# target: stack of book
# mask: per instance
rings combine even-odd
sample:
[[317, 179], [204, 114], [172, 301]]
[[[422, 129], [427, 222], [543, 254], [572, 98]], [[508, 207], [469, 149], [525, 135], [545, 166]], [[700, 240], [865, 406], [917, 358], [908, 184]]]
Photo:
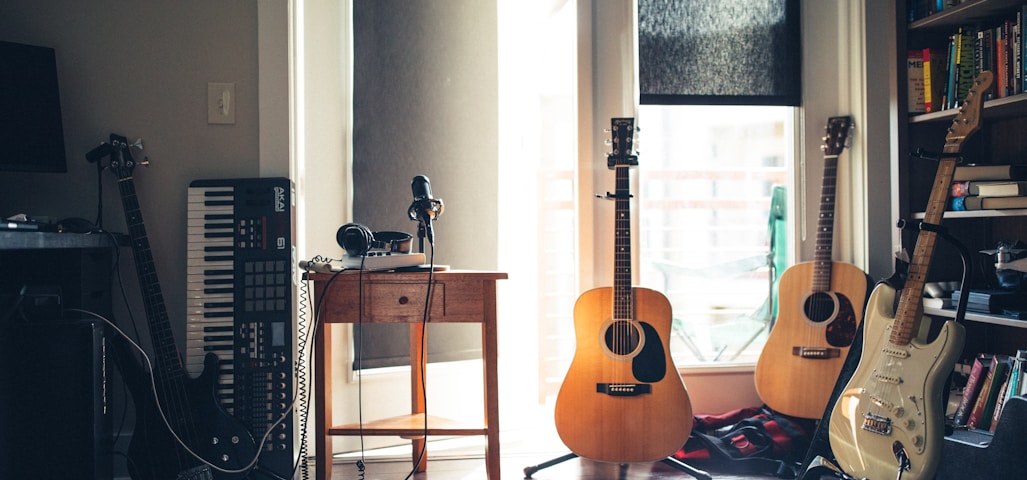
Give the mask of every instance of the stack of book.
[[1027, 366], [1027, 350], [1019, 350], [1015, 356], [992, 354], [980, 354], [975, 358], [959, 404], [953, 417], [953, 426], [974, 429], [994, 431], [1000, 418], [1003, 404], [1009, 397], [1027, 395], [1027, 382], [1023, 379], [1024, 371]]
[[955, 211], [972, 210], [1007, 209], [1027, 208], [1027, 165], [966, 165], [956, 167], [951, 186], [951, 202], [950, 209]]
[[[991, 70], [995, 76], [994, 96], [998, 98], [1019, 94], [1025, 91], [1024, 80], [1027, 75], [1027, 35], [1023, 35], [1027, 4], [1015, 9], [1015, 3], [1009, 14], [985, 24], [952, 27], [947, 36], [939, 36], [936, 42], [922, 49], [909, 51], [907, 59], [907, 73], [910, 80], [910, 113], [934, 112], [959, 106], [959, 100], [964, 99], [974, 79], [982, 70]], [[943, 11], [946, 4], [956, 4], [951, 0], [930, 1], [910, 1], [909, 22]]]
[[[1027, 308], [1027, 295], [1021, 292], [1005, 290], [971, 290], [968, 294], [966, 306], [966, 312], [972, 312], [990, 314], [1003, 314], [1007, 311], [1018, 311]], [[958, 309], [961, 290], [956, 290], [951, 293], [952, 307]]]

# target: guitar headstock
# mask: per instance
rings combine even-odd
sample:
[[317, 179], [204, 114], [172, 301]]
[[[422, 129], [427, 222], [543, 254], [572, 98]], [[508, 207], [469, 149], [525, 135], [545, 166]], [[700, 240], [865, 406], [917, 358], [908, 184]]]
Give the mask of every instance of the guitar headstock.
[[[136, 165], [140, 164], [145, 165], [149, 164], [148, 159], [137, 163], [132, 156], [130, 151], [132, 147], [143, 149], [141, 139], [132, 144], [128, 143], [126, 137], [111, 133], [109, 138], [109, 142], [104, 142], [86, 154], [87, 160], [91, 163], [97, 163], [99, 168], [108, 168], [112, 170], [120, 180], [126, 179], [132, 177], [133, 171]], [[106, 166], [102, 162], [103, 157], [111, 157], [109, 162]]]
[[985, 70], [977, 76], [964, 101], [945, 138], [945, 151], [951, 153], [958, 152], [964, 140], [980, 128], [980, 120], [984, 93], [990, 89], [993, 82], [993, 75], [991, 71]]
[[844, 149], [847, 144], [849, 132], [853, 129], [853, 123], [850, 116], [837, 116], [835, 117], [830, 117], [825, 128], [825, 134], [823, 138], [823, 142], [822, 149], [825, 155], [839, 155]]
[[611, 118], [611, 151], [608, 155], [608, 168], [613, 169], [617, 166], [638, 166], [637, 157], [634, 153], [634, 135], [637, 130], [634, 125], [634, 118]]

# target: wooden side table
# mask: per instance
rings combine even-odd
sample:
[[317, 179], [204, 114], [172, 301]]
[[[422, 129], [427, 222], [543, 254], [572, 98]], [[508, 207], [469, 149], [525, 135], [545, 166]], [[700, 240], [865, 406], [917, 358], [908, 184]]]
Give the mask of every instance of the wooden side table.
[[[421, 379], [426, 365], [421, 350], [424, 340], [421, 327], [429, 272], [354, 272], [347, 271], [338, 274], [314, 273], [307, 275], [314, 283], [313, 305], [321, 304], [314, 343], [315, 391], [316, 480], [330, 480], [332, 465], [330, 436], [361, 435], [396, 436], [412, 439], [412, 462], [418, 462], [418, 457], [425, 444], [425, 407]], [[411, 395], [411, 414], [357, 424], [334, 425], [331, 400], [332, 396], [331, 373], [334, 364], [330, 342], [333, 323], [355, 323], [360, 321], [368, 323], [410, 323]], [[480, 323], [482, 327], [482, 344], [485, 417], [482, 425], [468, 425], [453, 420], [427, 415], [427, 435], [483, 435], [487, 437], [485, 454], [488, 479], [500, 479], [496, 281], [508, 278], [506, 273], [473, 271], [442, 271], [431, 274], [433, 282], [428, 321], [438, 323]], [[417, 471], [425, 471], [428, 456], [427, 451], [416, 465]], [[359, 317], [361, 310], [361, 290], [363, 294], [363, 319]]]

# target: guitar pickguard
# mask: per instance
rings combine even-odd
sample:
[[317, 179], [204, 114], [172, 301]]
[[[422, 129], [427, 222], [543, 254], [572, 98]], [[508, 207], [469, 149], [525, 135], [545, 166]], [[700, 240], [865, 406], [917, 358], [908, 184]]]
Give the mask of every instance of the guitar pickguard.
[[666, 363], [665, 359], [666, 353], [663, 348], [663, 345], [658, 333], [653, 326], [645, 322], [639, 322], [642, 328], [645, 338], [649, 339], [638, 354], [632, 361], [632, 372], [635, 378], [641, 382], [653, 383], [661, 381], [666, 376]]
[[838, 347], [849, 347], [853, 342], [858, 325], [857, 316], [853, 308], [852, 303], [845, 295], [840, 293], [836, 294], [839, 306], [838, 313], [830, 324], [828, 324], [825, 330], [825, 339], [831, 346]]

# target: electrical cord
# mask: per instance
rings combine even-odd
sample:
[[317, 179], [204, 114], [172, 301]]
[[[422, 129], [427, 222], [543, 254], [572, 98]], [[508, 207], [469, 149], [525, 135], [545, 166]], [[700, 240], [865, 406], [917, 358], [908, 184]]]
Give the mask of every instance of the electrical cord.
[[434, 246], [433, 239], [430, 239], [429, 244], [431, 251], [428, 273], [428, 277], [425, 300], [422, 314], [421, 331], [420, 365], [425, 366], [420, 371], [420, 377], [422, 400], [424, 407], [423, 440], [417, 459], [414, 463], [412, 469], [404, 479], [408, 480], [417, 472], [417, 466], [421, 464], [426, 453], [428, 433], [428, 411], [426, 377], [427, 363], [427, 352], [426, 329], [429, 318], [430, 305], [432, 296], [433, 277], [434, 269]]
[[75, 308], [67, 308], [68, 312], [76, 312], [99, 319], [111, 327], [133, 347], [142, 357], [150, 378], [150, 386], [158, 412], [166, 428], [179, 445], [188, 453], [197, 460], [217, 471], [228, 474], [240, 474], [248, 472], [255, 467], [259, 459], [260, 453], [263, 449], [273, 430], [286, 419], [296, 406], [297, 397], [295, 390], [292, 402], [283, 414], [275, 421], [270, 424], [261, 437], [256, 449], [254, 456], [245, 466], [239, 469], [226, 469], [213, 464], [194, 451], [187, 443], [182, 440], [170, 423], [161, 404], [156, 384], [152, 362], [143, 348], [112, 321], [101, 315], [87, 310]]

